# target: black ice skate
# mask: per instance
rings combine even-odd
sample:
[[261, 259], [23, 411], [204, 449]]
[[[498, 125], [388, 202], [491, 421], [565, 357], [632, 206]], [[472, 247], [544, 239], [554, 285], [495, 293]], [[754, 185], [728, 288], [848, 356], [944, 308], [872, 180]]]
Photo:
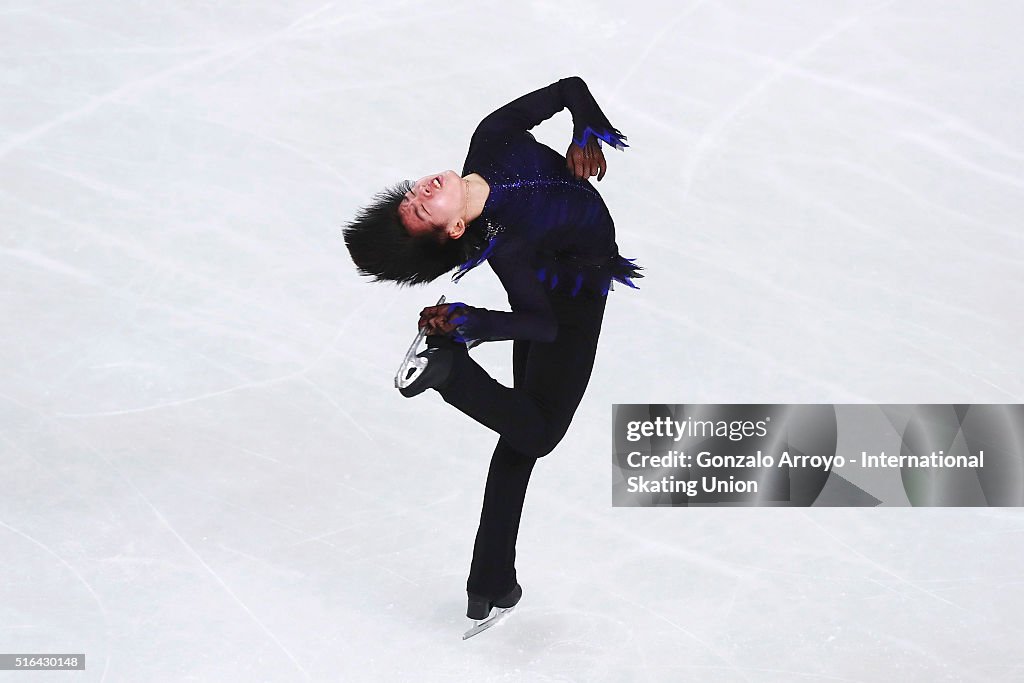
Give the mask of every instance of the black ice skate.
[[427, 343], [428, 348], [416, 355], [406, 368], [404, 376], [396, 379], [396, 385], [403, 396], [407, 397], [413, 397], [430, 388], [440, 387], [448, 378], [452, 370], [454, 351], [451, 346], [455, 343], [448, 338], [441, 336], [427, 336]]
[[518, 603], [522, 596], [522, 587], [517, 583], [513, 589], [506, 596], [492, 601], [477, 595], [469, 594], [467, 617], [478, 621], [474, 626], [464, 633], [463, 640], [470, 638], [495, 625], [505, 617]]
[[[395, 385], [405, 397], [412, 397], [432, 387], [443, 382], [447, 374], [443, 357], [448, 355], [450, 360], [450, 355], [431, 350], [432, 343], [428, 337], [428, 350], [418, 353], [416, 352], [426, 336], [426, 328], [421, 328], [408, 350], [395, 376]], [[442, 305], [445, 301], [445, 296], [441, 295], [436, 305]], [[445, 375], [438, 378], [438, 374]]]

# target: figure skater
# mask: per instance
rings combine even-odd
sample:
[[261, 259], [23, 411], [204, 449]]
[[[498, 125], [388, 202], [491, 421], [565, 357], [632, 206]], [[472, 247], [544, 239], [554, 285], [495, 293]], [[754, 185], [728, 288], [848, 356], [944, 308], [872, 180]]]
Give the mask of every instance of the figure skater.
[[[450, 170], [387, 188], [345, 228], [343, 237], [360, 274], [404, 285], [427, 283], [457, 267], [453, 282], [486, 260], [506, 290], [511, 312], [493, 311], [459, 302], [423, 308], [417, 325], [427, 333], [426, 368], [402, 393], [410, 398], [432, 387], [447, 402], [500, 436], [490, 462], [467, 587], [469, 618], [485, 619], [493, 607], [512, 607], [522, 595], [515, 568], [515, 547], [526, 489], [536, 461], [551, 452], [565, 435], [590, 379], [609, 290], [614, 280], [635, 288], [641, 267], [618, 254], [613, 219], [589, 177], [603, 178], [608, 168], [599, 139], [623, 151], [626, 137], [612, 127], [580, 77], [572, 75], [516, 99], [483, 118], [473, 134], [461, 176]], [[498, 383], [469, 356], [468, 350], [483, 341], [513, 340], [513, 388]], [[565, 157], [540, 142], [528, 131], [566, 107], [573, 114], [573, 138]]]

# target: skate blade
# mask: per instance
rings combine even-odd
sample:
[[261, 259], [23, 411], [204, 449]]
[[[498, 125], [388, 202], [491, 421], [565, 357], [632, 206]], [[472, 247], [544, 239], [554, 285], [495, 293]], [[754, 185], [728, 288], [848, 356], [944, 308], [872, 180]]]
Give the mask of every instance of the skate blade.
[[416, 380], [424, 371], [426, 367], [426, 362], [421, 358], [417, 357], [407, 365], [403, 372], [401, 370], [396, 378], [396, 388], [405, 388], [413, 384]]
[[506, 608], [495, 608], [492, 614], [483, 620], [478, 622], [463, 634], [462, 639], [466, 640], [494, 626], [504, 619], [510, 612], [514, 610], [514, 606]]
[[[426, 334], [425, 329], [421, 329], [406, 353], [402, 363], [394, 378], [394, 386], [397, 388], [407, 388], [421, 374], [426, 364], [422, 359], [417, 358], [418, 349]], [[437, 305], [443, 304], [446, 300], [443, 294], [438, 300]]]

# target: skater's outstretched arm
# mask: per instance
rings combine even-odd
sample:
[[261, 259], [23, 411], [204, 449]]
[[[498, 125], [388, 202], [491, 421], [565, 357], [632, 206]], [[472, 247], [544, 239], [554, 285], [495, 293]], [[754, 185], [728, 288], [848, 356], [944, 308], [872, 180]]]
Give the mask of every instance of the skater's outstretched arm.
[[473, 341], [528, 340], [551, 342], [556, 338], [558, 329], [557, 319], [543, 287], [529, 267], [522, 249], [492, 256], [488, 261], [505, 289], [512, 310], [508, 312], [474, 307], [461, 302], [425, 308], [420, 315], [419, 327], [426, 327], [428, 334], [451, 335], [456, 341], [469, 342]]
[[595, 136], [620, 149], [628, 146], [622, 141], [628, 139], [613, 127], [594, 99], [583, 79], [578, 76], [570, 76], [520, 97], [494, 111], [483, 119], [476, 129], [474, 136], [488, 137], [498, 135], [507, 135], [526, 132], [565, 108], [570, 110], [574, 123], [573, 140], [579, 148], [585, 148], [589, 139]]
[[558, 329], [557, 319], [542, 285], [524, 259], [523, 253], [519, 251], [493, 256], [488, 261], [507, 293], [511, 312], [468, 307], [460, 321], [457, 317], [458, 333], [463, 340], [478, 339], [482, 341], [511, 340], [517, 339], [550, 342], [556, 338]]

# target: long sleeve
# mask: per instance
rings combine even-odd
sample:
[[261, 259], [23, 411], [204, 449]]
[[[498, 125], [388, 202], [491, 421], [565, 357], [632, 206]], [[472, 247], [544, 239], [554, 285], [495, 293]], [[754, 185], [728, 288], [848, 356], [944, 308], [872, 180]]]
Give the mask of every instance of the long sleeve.
[[596, 136], [620, 149], [628, 146], [623, 141], [625, 137], [612, 126], [592, 95], [583, 79], [578, 76], [570, 76], [522, 96], [501, 107], [484, 118], [478, 126], [474, 136], [490, 137], [495, 135], [524, 133], [566, 108], [571, 111], [573, 122], [573, 141], [580, 147], [585, 146], [590, 136]]
[[465, 306], [463, 318], [458, 326], [458, 337], [462, 340], [494, 341], [520, 339], [547, 342], [553, 341], [557, 334], [557, 321], [541, 282], [522, 258], [521, 253], [514, 252], [510, 254], [492, 256], [488, 261], [506, 291], [512, 311], [508, 312]]

